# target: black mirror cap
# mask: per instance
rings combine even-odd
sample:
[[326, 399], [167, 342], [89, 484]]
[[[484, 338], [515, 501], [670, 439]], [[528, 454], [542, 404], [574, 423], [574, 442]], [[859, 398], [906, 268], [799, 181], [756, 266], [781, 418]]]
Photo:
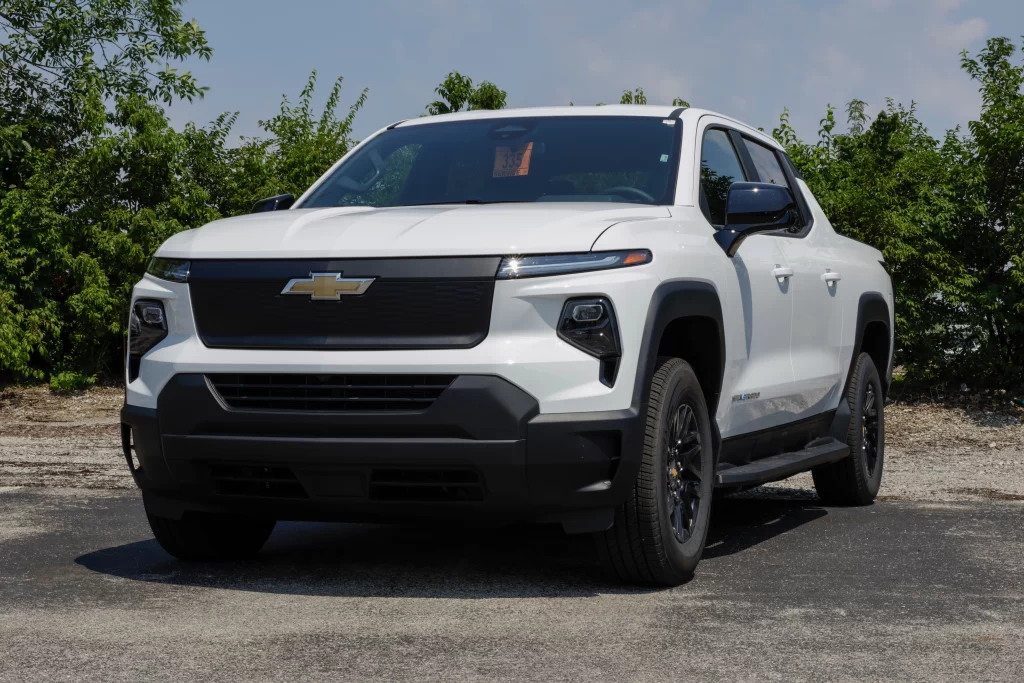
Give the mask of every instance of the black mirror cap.
[[733, 257], [743, 240], [753, 234], [791, 228], [799, 224], [799, 215], [794, 197], [788, 188], [770, 183], [739, 182], [731, 184], [727, 199], [726, 226], [715, 233], [715, 240], [726, 252], [729, 257]]
[[282, 194], [257, 201], [253, 206], [250, 213], [257, 213], [270, 211], [283, 210], [290, 208], [294, 203], [296, 199], [293, 194]]

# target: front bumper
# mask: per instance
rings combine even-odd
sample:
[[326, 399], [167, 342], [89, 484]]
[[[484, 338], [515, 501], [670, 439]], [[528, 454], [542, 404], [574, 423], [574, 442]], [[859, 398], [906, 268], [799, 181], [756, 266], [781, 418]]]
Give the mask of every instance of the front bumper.
[[159, 394], [156, 409], [126, 405], [121, 412], [126, 457], [151, 513], [174, 518], [189, 510], [239, 513], [295, 520], [397, 521], [491, 517], [504, 519], [561, 521], [568, 531], [597, 530], [611, 526], [613, 507], [628, 498], [638, 472], [643, 440], [642, 408], [569, 414], [540, 414], [537, 400], [500, 376], [460, 375], [430, 408], [421, 412], [337, 413], [290, 411], [238, 410], [225, 405], [202, 373], [175, 374]]

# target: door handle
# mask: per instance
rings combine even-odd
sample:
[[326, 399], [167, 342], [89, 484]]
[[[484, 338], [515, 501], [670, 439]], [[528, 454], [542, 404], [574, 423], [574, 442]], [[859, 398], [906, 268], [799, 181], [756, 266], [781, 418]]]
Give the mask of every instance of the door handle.
[[831, 286], [842, 279], [842, 277], [839, 273], [833, 272], [829, 270], [822, 274], [821, 278], [827, 285]]
[[792, 268], [778, 266], [772, 270], [772, 275], [780, 282], [793, 276], [793, 272]]

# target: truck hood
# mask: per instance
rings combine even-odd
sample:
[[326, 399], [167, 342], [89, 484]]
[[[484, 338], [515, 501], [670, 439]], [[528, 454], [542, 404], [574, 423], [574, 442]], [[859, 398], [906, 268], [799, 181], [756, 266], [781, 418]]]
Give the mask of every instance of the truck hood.
[[179, 233], [165, 242], [156, 255], [169, 258], [260, 258], [369, 257], [495, 255], [589, 251], [602, 232], [618, 222], [670, 217], [667, 207], [625, 204], [555, 202], [539, 203], [378, 208], [354, 207], [323, 209], [299, 209], [247, 215], [215, 221], [203, 227]]

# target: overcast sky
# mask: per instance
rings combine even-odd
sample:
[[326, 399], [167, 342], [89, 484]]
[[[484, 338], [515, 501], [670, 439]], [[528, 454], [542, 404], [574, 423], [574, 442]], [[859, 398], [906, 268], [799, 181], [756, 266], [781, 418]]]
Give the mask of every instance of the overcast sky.
[[905, 103], [916, 100], [922, 118], [934, 136], [978, 114], [978, 88], [959, 69], [960, 50], [978, 51], [989, 37], [1006, 35], [1019, 45], [1024, 31], [1024, 0], [519, 0], [515, 2], [484, 0], [372, 0], [368, 2], [309, 0], [191, 0], [183, 10], [203, 27], [214, 50], [212, 61], [187, 64], [209, 91], [203, 101], [175, 104], [167, 110], [176, 127], [192, 120], [203, 125], [224, 111], [240, 111], [236, 135], [259, 134], [258, 120], [274, 115], [284, 94], [295, 100], [312, 69], [319, 72], [318, 104], [326, 97], [332, 79], [344, 76], [343, 107], [369, 87], [369, 100], [355, 121], [357, 139], [396, 120], [418, 116], [434, 97], [433, 88], [453, 69], [477, 81], [490, 80], [508, 92], [508, 106], [616, 103], [623, 90], [643, 86], [650, 103], [669, 103], [676, 96], [771, 130], [787, 105], [801, 137], [813, 137], [828, 102], [841, 107], [855, 96], [868, 102], [873, 113], [890, 97]]

